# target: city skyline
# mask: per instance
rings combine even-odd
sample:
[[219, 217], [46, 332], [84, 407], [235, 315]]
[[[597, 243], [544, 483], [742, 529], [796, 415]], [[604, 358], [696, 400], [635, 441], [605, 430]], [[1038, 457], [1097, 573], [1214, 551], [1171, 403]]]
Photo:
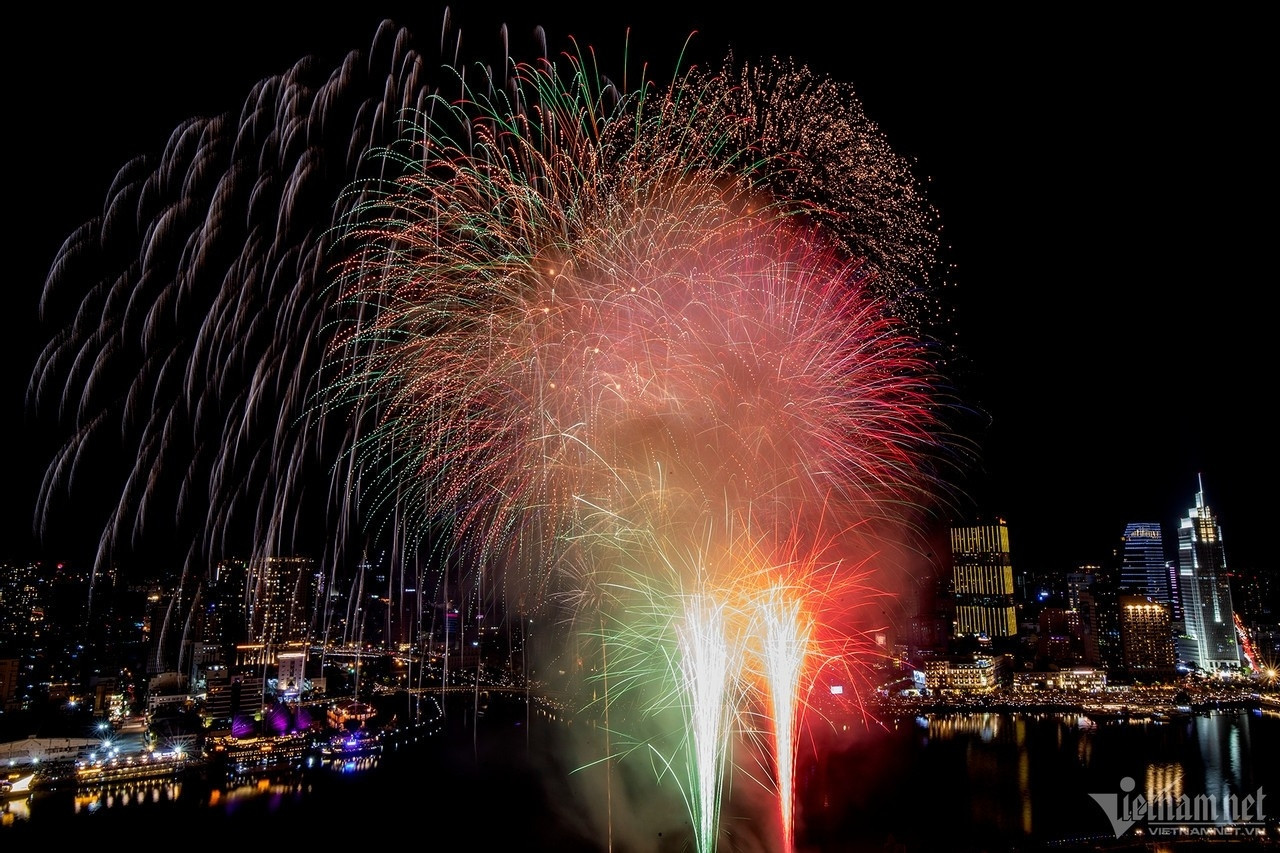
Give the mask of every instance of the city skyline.
[[[1261, 314], [1233, 295], [1262, 264], [1237, 184], [1220, 182], [1209, 168], [1227, 153], [1248, 163], [1252, 135], [1243, 105], [1255, 80], [1236, 64], [1198, 68], [1193, 86], [1175, 48], [1183, 25], [1169, 22], [1171, 38], [1143, 43], [1154, 80], [1140, 109], [1132, 106], [1120, 49], [1139, 24], [1122, 20], [1097, 41], [1093, 62], [1073, 64], [1068, 55], [1009, 45], [975, 57], [974, 44], [945, 39], [948, 21], [919, 22], [919, 33], [888, 16], [865, 25], [875, 33], [849, 52], [858, 20], [820, 27], [787, 19], [750, 24], [693, 10], [661, 20], [634, 12], [590, 20], [493, 9], [453, 13], [467, 52], [493, 53], [498, 22], [508, 22], [513, 54], [538, 21], [554, 46], [574, 35], [594, 50], [603, 69], [618, 65], [629, 25], [632, 56], [652, 56], [651, 73], [661, 78], [690, 33], [689, 61], [715, 62], [729, 46], [745, 57], [773, 53], [801, 58], [828, 75], [849, 81], [895, 148], [915, 161], [943, 223], [947, 287], [963, 406], [972, 408], [981, 469], [967, 477], [963, 514], [1007, 517], [1016, 569], [1065, 569], [1103, 557], [1133, 520], [1160, 521], [1168, 540], [1199, 475], [1223, 524], [1229, 566], [1258, 567], [1267, 453], [1260, 430]], [[31, 247], [19, 268], [19, 332], [5, 388], [22, 448], [4, 542], [14, 558], [55, 557], [72, 548], [56, 541], [38, 549], [26, 534], [30, 495], [48, 459], [47, 434], [25, 419], [25, 385], [38, 348], [53, 331], [35, 321], [35, 295], [61, 240], [98, 209], [112, 174], [131, 156], [160, 150], [171, 128], [187, 116], [235, 108], [253, 83], [313, 51], [329, 57], [368, 45], [375, 16], [351, 12], [350, 17], [289, 27], [289, 16], [211, 17], [194, 27], [181, 20], [88, 20], [62, 25], [63, 62], [24, 91], [26, 111], [54, 137], [36, 151], [48, 163], [30, 171], [25, 197], [38, 207], [24, 223]], [[1187, 164], [1171, 130], [1189, 101], [1221, 130], [1198, 140], [1200, 157]], [[408, 11], [400, 20], [428, 44], [438, 31], [443, 6]], [[1177, 309], [1180, 277], [1203, 281], [1213, 270], [1220, 277], [1190, 311]], [[1193, 221], [1219, 242], [1233, 235], [1242, 248], [1226, 257], [1187, 240]], [[1078, 537], [1061, 535], [1062, 518], [1067, 512], [1089, 519]], [[1170, 168], [1180, 163], [1199, 180], [1170, 180]], [[61, 130], [78, 112], [90, 134]], [[1072, 146], [1072, 127], [1094, 142]], [[1211, 84], [1220, 79], [1236, 86], [1222, 95]], [[1192, 213], [1213, 208], [1211, 221], [1193, 220]], [[73, 110], [77, 87], [93, 89]], [[1138, 148], [1153, 152], [1145, 162], [1131, 159]], [[1208, 393], [1203, 407], [1186, 399]], [[1108, 203], [1121, 192], [1129, 205]]]

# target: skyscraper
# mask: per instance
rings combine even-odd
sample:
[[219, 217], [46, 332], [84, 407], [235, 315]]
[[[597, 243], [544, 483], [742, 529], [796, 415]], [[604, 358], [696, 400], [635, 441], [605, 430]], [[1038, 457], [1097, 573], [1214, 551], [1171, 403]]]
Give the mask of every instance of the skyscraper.
[[304, 557], [272, 557], [249, 559], [227, 558], [213, 565], [209, 579], [210, 601], [204, 612], [204, 638], [206, 642], [227, 646], [245, 643], [277, 645], [310, 641], [315, 604], [320, 594], [321, 580], [316, 574], [314, 560]]
[[1192, 663], [1207, 672], [1237, 667], [1241, 662], [1234, 621], [1232, 600], [1221, 529], [1204, 496], [1203, 483], [1198, 479], [1198, 490], [1195, 496], [1195, 504], [1180, 522], [1179, 535], [1178, 567], [1186, 633], [1190, 641], [1187, 647]]
[[1120, 632], [1123, 669], [1131, 676], [1151, 675], [1160, 676], [1172, 676], [1175, 670], [1174, 647], [1169, 606], [1144, 595], [1126, 594], [1119, 598]]
[[312, 605], [317, 595], [318, 582], [313, 559], [304, 557], [267, 557], [249, 562], [248, 609], [250, 642], [273, 644], [306, 642], [310, 639], [313, 617]]
[[1167, 574], [1161, 525], [1156, 522], [1134, 522], [1126, 525], [1123, 536], [1122, 559], [1120, 573], [1120, 588], [1127, 593], [1149, 597], [1160, 603], [1170, 603], [1169, 579]]
[[955, 602], [955, 633], [957, 637], [984, 635], [993, 638], [1017, 636], [1017, 617], [1013, 601], [1014, 585], [1008, 528], [1004, 519], [998, 518], [991, 523], [951, 528], [950, 536]]
[[1123, 667], [1121, 639], [1119, 594], [1117, 586], [1105, 572], [1090, 576], [1093, 580], [1080, 588], [1079, 595], [1080, 620], [1085, 661], [1095, 666], [1100, 666], [1110, 671], [1117, 671]]

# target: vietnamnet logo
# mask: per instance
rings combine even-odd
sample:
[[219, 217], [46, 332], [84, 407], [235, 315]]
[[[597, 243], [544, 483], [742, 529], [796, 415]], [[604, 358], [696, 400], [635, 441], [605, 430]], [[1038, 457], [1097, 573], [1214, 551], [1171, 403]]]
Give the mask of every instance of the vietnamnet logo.
[[[1105, 813], [1117, 840], [1137, 824], [1143, 824], [1147, 833], [1154, 836], [1233, 836], [1258, 837], [1267, 835], [1264, 802], [1266, 795], [1260, 786], [1256, 792], [1245, 795], [1229, 793], [1217, 798], [1206, 794], [1194, 796], [1161, 792], [1149, 797], [1142, 794], [1133, 794], [1136, 784], [1134, 778], [1126, 776], [1120, 780], [1121, 793], [1092, 793], [1088, 794]], [[1138, 828], [1134, 834], [1141, 834], [1144, 829]]]

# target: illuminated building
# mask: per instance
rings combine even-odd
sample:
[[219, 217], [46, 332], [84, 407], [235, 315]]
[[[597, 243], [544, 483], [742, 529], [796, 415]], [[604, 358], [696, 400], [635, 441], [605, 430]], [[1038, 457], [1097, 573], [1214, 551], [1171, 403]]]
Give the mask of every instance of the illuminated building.
[[1180, 624], [1183, 620], [1183, 616], [1181, 596], [1181, 589], [1179, 583], [1177, 564], [1177, 560], [1167, 560], [1165, 564], [1165, 572], [1169, 589], [1169, 602], [1171, 610], [1171, 617], [1174, 623]]
[[376, 710], [373, 706], [355, 699], [342, 699], [333, 703], [326, 712], [328, 724], [331, 728], [343, 731], [351, 731], [357, 728], [362, 728], [376, 715]]
[[990, 656], [977, 655], [966, 659], [948, 659], [944, 658], [928, 660], [925, 664], [925, 684], [927, 689], [940, 693], [990, 693], [997, 688], [1003, 667], [1003, 657], [994, 658]]
[[231, 731], [234, 720], [248, 719], [259, 713], [263, 705], [265, 683], [261, 677], [224, 673], [221, 678], [209, 682], [206, 696], [199, 709], [199, 714], [206, 729]]
[[1149, 597], [1160, 603], [1168, 603], [1170, 599], [1169, 581], [1167, 572], [1161, 524], [1153, 522], [1134, 522], [1126, 525], [1123, 535], [1120, 575], [1120, 586], [1123, 591]]
[[304, 557], [266, 557], [247, 561], [234, 558], [222, 560], [214, 566], [210, 577], [211, 601], [204, 614], [204, 638], [207, 643], [227, 647], [248, 642], [269, 645], [310, 642], [312, 619], [320, 594], [321, 579], [315, 569], [315, 561]]
[[30, 632], [38, 633], [38, 623], [44, 616], [42, 585], [46, 585], [39, 563], [0, 563], [0, 635], [7, 643], [28, 636]]
[[1081, 594], [1082, 590], [1093, 584], [1100, 570], [1097, 566], [1086, 565], [1079, 568], [1076, 572], [1068, 573], [1066, 583], [1068, 604], [1069, 608], [1077, 611], [1081, 609]]
[[276, 691], [278, 696], [290, 701], [297, 698], [305, 689], [305, 677], [304, 673], [307, 656], [305, 650], [285, 652], [278, 654], [276, 658], [277, 670], [277, 684]]
[[43, 737], [31, 736], [26, 739], [0, 743], [0, 763], [7, 767], [23, 767], [34, 764], [52, 764], [58, 762], [72, 761], [88, 754], [101, 746], [102, 740], [98, 738]]
[[1172, 675], [1175, 667], [1173, 638], [1170, 609], [1167, 605], [1148, 596], [1132, 595], [1122, 595], [1119, 600], [1120, 634], [1123, 668], [1130, 674]]
[[224, 648], [248, 641], [248, 565], [246, 561], [232, 558], [219, 561], [211, 567], [208, 579], [209, 590], [203, 610], [203, 636], [205, 643], [214, 648]]
[[992, 638], [1013, 637], [1017, 635], [1017, 617], [1013, 600], [1014, 584], [1007, 524], [1003, 519], [996, 519], [993, 523], [951, 528], [950, 534], [953, 586], [955, 601], [955, 637], [984, 635]]
[[1079, 588], [1080, 620], [1085, 662], [1113, 671], [1122, 668], [1122, 653], [1120, 635], [1119, 595], [1117, 587], [1104, 572], [1093, 576], [1091, 582]]
[[1185, 627], [1188, 642], [1184, 648], [1190, 662], [1206, 672], [1235, 668], [1241, 663], [1234, 622], [1232, 600], [1221, 527], [1204, 498], [1203, 484], [1199, 482], [1194, 504], [1180, 523], [1178, 563]]
[[1080, 667], [1054, 671], [1020, 672], [1013, 673], [1013, 685], [1015, 690], [1024, 691], [1055, 690], [1066, 692], [1100, 692], [1106, 688], [1106, 672], [1093, 668]]
[[251, 641], [274, 644], [289, 642], [305, 642], [309, 639], [314, 591], [314, 561], [300, 557], [270, 557], [250, 563], [250, 595], [248, 611]]

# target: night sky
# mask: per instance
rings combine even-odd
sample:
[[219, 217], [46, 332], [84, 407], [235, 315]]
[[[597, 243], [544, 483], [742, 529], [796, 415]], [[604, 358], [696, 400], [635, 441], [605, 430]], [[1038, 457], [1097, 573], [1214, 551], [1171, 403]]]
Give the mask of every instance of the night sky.
[[[692, 5], [631, 4], [578, 17], [521, 3], [515, 13], [488, 4], [454, 13], [467, 57], [500, 56], [499, 23], [508, 23], [513, 55], [532, 56], [534, 24], [544, 24], [552, 49], [568, 48], [570, 35], [595, 49], [605, 70], [620, 66], [629, 25], [631, 63], [648, 58], [652, 76], [663, 80], [690, 36], [687, 61], [717, 63], [731, 47], [741, 59], [788, 55], [853, 86], [897, 152], [913, 159], [944, 224], [946, 298], [960, 352], [955, 381], [974, 412], [982, 464], [963, 485], [975, 513], [998, 514], [1009, 520], [1016, 568], [1062, 570], [1104, 558], [1129, 520], [1160, 520], [1169, 538], [1193, 498], [1199, 474], [1224, 530], [1229, 563], [1239, 568], [1270, 565], [1262, 544], [1275, 497], [1274, 369], [1266, 367], [1274, 336], [1269, 293], [1276, 275], [1264, 258], [1275, 187], [1273, 166], [1263, 160], [1274, 98], [1265, 26], [1247, 17], [1017, 17], [919, 10], [835, 18], [801, 4], [781, 5], [786, 14], [730, 20]], [[254, 14], [168, 12], [163, 19], [61, 11], [10, 31], [24, 51], [9, 50], [9, 306], [4, 400], [11, 458], [1, 556], [59, 558], [70, 543], [35, 544], [30, 534], [32, 495], [48, 456], [46, 434], [25, 415], [24, 390], [38, 349], [52, 332], [37, 321], [36, 298], [58, 246], [71, 230], [98, 211], [116, 169], [135, 154], [156, 153], [183, 118], [237, 109], [252, 84], [310, 53], [331, 66], [349, 50], [366, 48], [381, 17], [408, 26], [426, 47], [438, 41], [443, 7], [433, 3], [313, 7]]]

